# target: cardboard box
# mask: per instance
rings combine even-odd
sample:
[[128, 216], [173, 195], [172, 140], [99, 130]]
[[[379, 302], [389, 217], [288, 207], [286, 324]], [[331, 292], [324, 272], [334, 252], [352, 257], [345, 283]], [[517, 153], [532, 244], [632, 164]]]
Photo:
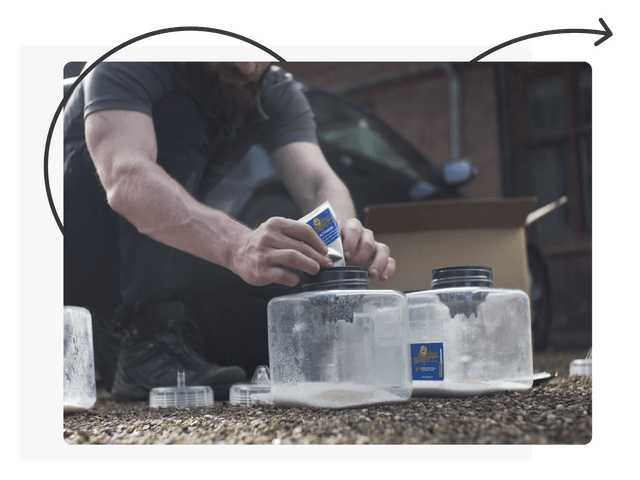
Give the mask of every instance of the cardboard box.
[[438, 267], [469, 265], [478, 265], [492, 267], [495, 288], [518, 288], [529, 294], [529, 283], [525, 225], [526, 218], [536, 203], [535, 197], [508, 199], [468, 199], [433, 201], [414, 203], [370, 206], [366, 208], [365, 226], [373, 231], [377, 241], [387, 244], [391, 250], [391, 255], [397, 262], [396, 272], [390, 280], [384, 283], [376, 280], [371, 280], [371, 289], [393, 289], [405, 292], [431, 289], [431, 271]]

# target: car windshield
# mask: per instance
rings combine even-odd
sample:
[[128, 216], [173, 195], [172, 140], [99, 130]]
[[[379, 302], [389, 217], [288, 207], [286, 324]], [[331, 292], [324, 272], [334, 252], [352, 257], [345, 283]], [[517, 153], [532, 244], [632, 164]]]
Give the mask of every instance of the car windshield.
[[412, 166], [411, 160], [400, 153], [377, 126], [376, 121], [356, 109], [350, 107], [347, 103], [335, 100], [325, 95], [307, 94], [310, 103], [314, 112], [320, 139], [347, 151], [366, 156], [393, 169], [400, 171], [411, 178], [419, 180], [420, 176]]

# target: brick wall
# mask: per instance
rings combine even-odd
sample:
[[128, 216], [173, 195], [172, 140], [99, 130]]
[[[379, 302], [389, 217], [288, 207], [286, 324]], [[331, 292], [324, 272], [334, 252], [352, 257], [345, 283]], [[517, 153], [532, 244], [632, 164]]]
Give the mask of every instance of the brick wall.
[[[441, 166], [451, 158], [449, 96], [449, 80], [440, 65], [415, 62], [384, 62], [362, 63], [340, 62], [318, 62], [310, 63], [295, 62], [280, 65], [286, 70], [292, 73], [298, 80], [337, 92], [351, 101], [372, 111], [394, 128], [435, 164]], [[473, 197], [502, 197], [502, 183], [498, 123], [492, 66], [487, 64], [453, 64], [462, 83], [461, 102], [462, 106], [461, 119], [462, 127], [461, 156], [471, 160], [479, 169], [479, 176], [463, 189], [466, 194]], [[363, 83], [373, 79], [380, 83], [369, 88]]]

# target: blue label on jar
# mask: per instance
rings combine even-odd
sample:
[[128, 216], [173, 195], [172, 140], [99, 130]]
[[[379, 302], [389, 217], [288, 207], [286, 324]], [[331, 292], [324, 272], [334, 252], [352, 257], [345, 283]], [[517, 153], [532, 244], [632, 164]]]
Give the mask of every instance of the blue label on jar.
[[326, 245], [328, 245], [339, 238], [340, 234], [337, 223], [330, 210], [327, 208], [307, 222], [321, 238]]
[[411, 362], [412, 376], [414, 381], [427, 380], [442, 381], [444, 377], [443, 352], [443, 343], [422, 343], [418, 344], [411, 344]]

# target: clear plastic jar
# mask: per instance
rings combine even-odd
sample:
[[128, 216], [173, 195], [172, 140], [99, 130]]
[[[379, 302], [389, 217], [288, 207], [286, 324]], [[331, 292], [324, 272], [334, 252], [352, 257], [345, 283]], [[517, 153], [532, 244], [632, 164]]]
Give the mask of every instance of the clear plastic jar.
[[276, 405], [333, 408], [347, 408], [367, 405], [404, 402], [411, 397], [412, 385], [409, 363], [409, 326], [407, 300], [403, 293], [391, 290], [370, 290], [367, 270], [360, 267], [324, 267], [316, 276], [304, 276], [302, 293], [275, 298], [268, 304], [268, 331], [272, 397]]
[[432, 273], [432, 290], [408, 293], [407, 297], [409, 305], [413, 396], [462, 396], [483, 394], [511, 390], [527, 390], [533, 385], [533, 360], [531, 334], [530, 303], [526, 293], [516, 289], [494, 288], [491, 268], [485, 267], [462, 266], [436, 269]]
[[97, 397], [94, 363], [92, 320], [90, 312], [85, 308], [74, 306], [64, 306], [63, 311], [64, 316], [63, 381], [63, 399], [64, 413], [74, 413], [88, 410], [95, 404]]

